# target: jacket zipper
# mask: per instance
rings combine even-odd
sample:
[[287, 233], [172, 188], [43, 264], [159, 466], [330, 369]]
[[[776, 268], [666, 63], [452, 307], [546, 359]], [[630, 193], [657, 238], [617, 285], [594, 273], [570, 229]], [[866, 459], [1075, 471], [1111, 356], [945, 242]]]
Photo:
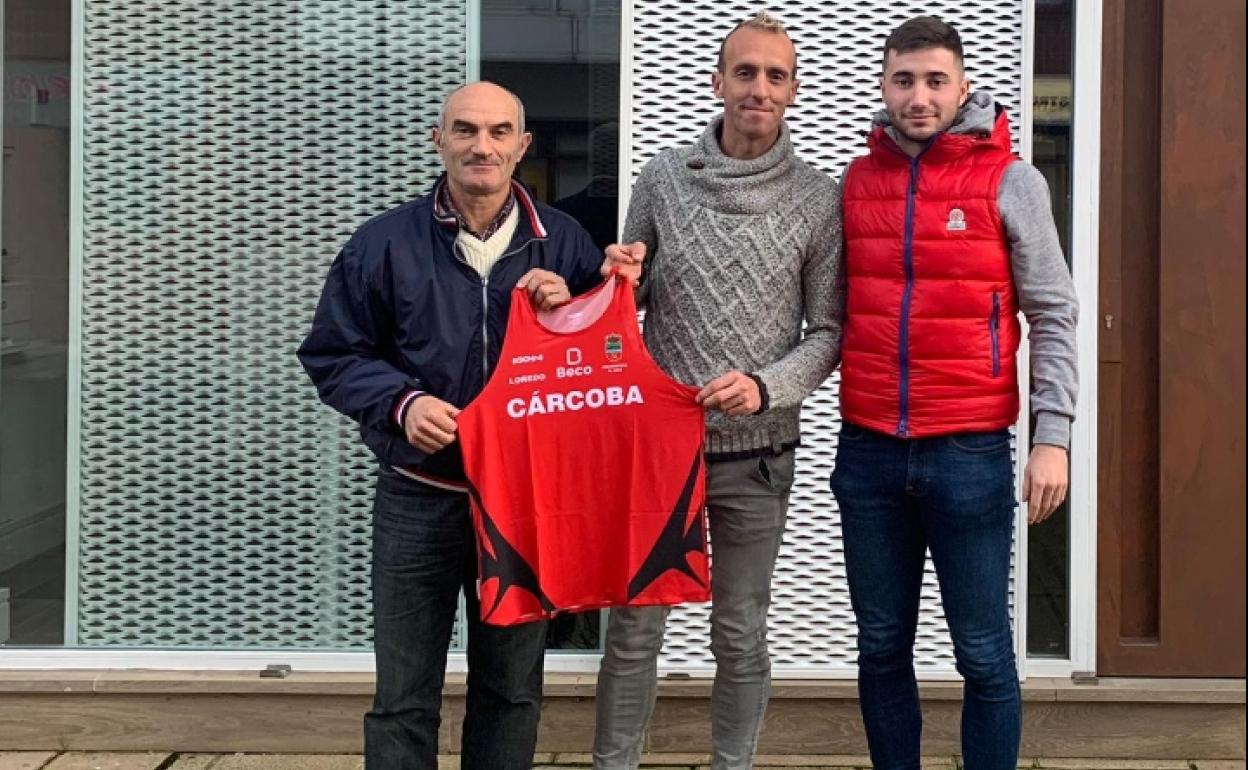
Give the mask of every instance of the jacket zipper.
[[904, 437], [908, 434], [909, 424], [908, 418], [909, 374], [909, 357], [908, 346], [910, 311], [914, 284], [913, 247], [914, 214], [919, 172], [919, 156], [910, 159], [909, 184], [907, 191], [903, 248], [903, 256], [905, 279], [902, 299], [899, 341], [899, 366], [900, 370], [899, 391], [899, 418], [895, 433], [900, 437]]
[[482, 339], [483, 349], [482, 353], [483, 383], [488, 382], [489, 378], [488, 355], [488, 310], [489, 306], [488, 293], [489, 278], [488, 274], [481, 279], [482, 301]]
[[[516, 248], [501, 255], [485, 276], [480, 276], [482, 304], [482, 324], [481, 328], [483, 385], [489, 381], [488, 330], [488, 317], [489, 301], [488, 297], [489, 275], [507, 258], [521, 252], [533, 242], [544, 239], [530, 238]], [[475, 274], [477, 273], [467, 262], [459, 252], [458, 248], [453, 249], [457, 258], [464, 266]]]
[[998, 292], [994, 292], [992, 296], [992, 313], [989, 319], [989, 326], [991, 346], [991, 352], [992, 374], [994, 378], [999, 376], [1000, 372], [999, 341], [998, 327], [999, 323], [1000, 301]]

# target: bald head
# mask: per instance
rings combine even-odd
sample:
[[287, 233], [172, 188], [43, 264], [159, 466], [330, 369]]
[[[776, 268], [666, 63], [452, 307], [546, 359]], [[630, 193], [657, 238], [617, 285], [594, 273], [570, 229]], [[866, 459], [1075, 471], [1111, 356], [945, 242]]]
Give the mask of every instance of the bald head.
[[518, 133], [523, 134], [525, 130], [525, 110], [522, 101], [512, 92], [492, 82], [483, 80], [462, 85], [450, 91], [444, 99], [439, 114], [437, 127], [445, 132], [447, 116], [455, 107], [457, 102], [465, 100], [475, 103], [483, 103], [496, 109], [506, 102], [514, 103], [515, 119]]
[[510, 180], [532, 139], [524, 129], [524, 111], [520, 100], [511, 92], [493, 83], [482, 81], [461, 86], [448, 94], [440, 112], [438, 125], [432, 132], [433, 142], [443, 160], [452, 197], [462, 207], [475, 199], [493, 210], [500, 209], [510, 190]]

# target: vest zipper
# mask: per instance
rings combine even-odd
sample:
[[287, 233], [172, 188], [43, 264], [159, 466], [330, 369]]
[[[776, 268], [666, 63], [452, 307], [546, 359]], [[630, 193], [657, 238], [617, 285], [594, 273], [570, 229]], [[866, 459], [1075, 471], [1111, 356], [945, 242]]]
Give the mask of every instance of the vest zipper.
[[914, 285], [913, 246], [914, 217], [919, 173], [919, 162], [920, 155], [910, 159], [909, 180], [907, 192], [903, 247], [903, 255], [905, 278], [902, 300], [899, 340], [899, 417], [895, 433], [900, 437], [907, 437], [909, 429], [909, 354], [908, 347], [910, 310]]
[[[913, 157], [908, 156], [910, 177], [907, 192], [904, 230], [903, 255], [905, 278], [902, 300], [899, 340], [899, 417], [895, 432], [898, 437], [908, 437], [910, 428], [909, 417], [909, 332], [910, 310], [915, 280], [913, 259], [914, 220], [921, 159], [942, 134], [938, 133], [930, 137], [919, 152]], [[897, 152], [905, 156], [899, 147]]]
[[992, 375], [994, 378], [1000, 376], [999, 335], [999, 323], [1000, 301], [998, 292], [994, 292], [992, 296], [992, 313], [989, 319], [989, 326], [991, 346], [991, 353]]

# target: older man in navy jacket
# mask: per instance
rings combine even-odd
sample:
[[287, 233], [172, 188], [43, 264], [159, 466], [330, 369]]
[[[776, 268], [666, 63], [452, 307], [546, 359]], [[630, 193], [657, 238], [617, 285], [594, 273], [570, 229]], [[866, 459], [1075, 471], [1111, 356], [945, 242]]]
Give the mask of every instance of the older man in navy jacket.
[[481, 624], [477, 607], [475, 550], [456, 428], [456, 414], [484, 388], [499, 356], [513, 288], [524, 286], [538, 307], [550, 308], [597, 283], [605, 266], [601, 252], [574, 219], [538, 203], [511, 175], [532, 139], [525, 131], [523, 105], [513, 94], [490, 82], [465, 85], [448, 96], [432, 138], [446, 170], [429, 194], [368, 221], [353, 235], [332, 264], [310, 333], [297, 353], [324, 402], [358, 422], [364, 442], [381, 461], [373, 515], [372, 581], [377, 685], [373, 707], [364, 719], [367, 770], [437, 768], [437, 735], [446, 657], [461, 587], [468, 600], [468, 692], [462, 744], [463, 770], [508, 770], [531, 767], [540, 708], [545, 631], [543, 622], [499, 629]]

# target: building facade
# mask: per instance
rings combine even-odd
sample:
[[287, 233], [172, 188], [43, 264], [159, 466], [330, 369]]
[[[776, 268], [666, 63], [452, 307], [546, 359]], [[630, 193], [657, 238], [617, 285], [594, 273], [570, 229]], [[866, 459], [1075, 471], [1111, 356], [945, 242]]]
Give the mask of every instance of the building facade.
[[[349, 424], [320, 404], [294, 357], [332, 256], [360, 222], [430, 188], [439, 168], [428, 138], [444, 93], [466, 79], [494, 79], [524, 99], [535, 142], [518, 173], [540, 198], [577, 216], [601, 245], [614, 240], [636, 171], [662, 147], [692, 141], [716, 110], [709, 79], [721, 37], [759, 7], [735, 0], [277, 0], [263, 3], [6, 0], [4, 17], [3, 338], [0, 379], [0, 669], [98, 669], [371, 671], [368, 569], [372, 461]], [[882, 40], [900, 20], [930, 12], [960, 28], [973, 87], [989, 89], [1010, 113], [1017, 151], [1043, 170], [1081, 303], [1079, 407], [1073, 435], [1071, 499], [1051, 521], [1029, 529], [1020, 508], [1015, 540], [1012, 607], [1023, 679], [1122, 676], [1244, 677], [1244, 240], [1242, 119], [1243, 50], [1243, 5], [1229, 2], [1006, 0], [835, 3], [799, 0], [776, 9], [798, 46], [801, 89], [789, 117], [798, 154], [833, 176], [861, 151], [877, 95]], [[835, 374], [804, 408], [804, 442], [774, 592], [772, 646], [777, 679], [834, 680], [854, 677], [854, 638], [835, 503], [828, 489], [839, 423]], [[605, 625], [597, 612], [552, 623], [548, 671], [593, 673]], [[664, 673], [699, 678], [711, 672], [704, 606], [676, 611], [661, 660]], [[927, 573], [916, 657], [925, 680], [956, 678], [931, 568]], [[1030, 428], [1025, 414], [1016, 431], [1017, 455], [1025, 459]]]

